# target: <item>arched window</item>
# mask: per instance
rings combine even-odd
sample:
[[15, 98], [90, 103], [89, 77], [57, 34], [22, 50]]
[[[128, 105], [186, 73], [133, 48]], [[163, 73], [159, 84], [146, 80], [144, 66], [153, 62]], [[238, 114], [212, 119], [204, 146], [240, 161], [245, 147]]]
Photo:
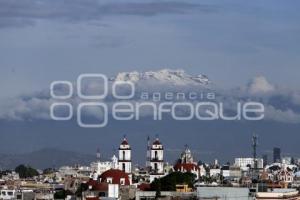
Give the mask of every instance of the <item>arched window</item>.
[[156, 162], [154, 165], [154, 170], [157, 171], [158, 170], [158, 166]]
[[159, 152], [155, 151], [155, 159], [158, 160], [158, 153]]
[[121, 152], [123, 153], [123, 160], [125, 160], [125, 151]]
[[125, 163], [122, 163], [122, 170], [125, 171]]

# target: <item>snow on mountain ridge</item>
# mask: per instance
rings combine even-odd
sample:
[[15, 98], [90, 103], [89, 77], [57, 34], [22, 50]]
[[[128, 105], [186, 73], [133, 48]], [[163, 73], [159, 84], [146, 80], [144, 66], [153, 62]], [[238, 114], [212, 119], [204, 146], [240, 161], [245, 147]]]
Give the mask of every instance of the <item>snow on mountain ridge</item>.
[[208, 78], [204, 75], [200, 74], [200, 75], [193, 76], [188, 74], [183, 70], [177, 70], [164, 69], [156, 71], [139, 72], [135, 71], [131, 72], [124, 72], [117, 74], [117, 76], [110, 79], [112, 81], [130, 81], [134, 83], [138, 83], [142, 81], [146, 81], [147, 82], [151, 81], [155, 81], [155, 83], [170, 83], [176, 85], [185, 85], [189, 84], [198, 85], [208, 85], [210, 82]]

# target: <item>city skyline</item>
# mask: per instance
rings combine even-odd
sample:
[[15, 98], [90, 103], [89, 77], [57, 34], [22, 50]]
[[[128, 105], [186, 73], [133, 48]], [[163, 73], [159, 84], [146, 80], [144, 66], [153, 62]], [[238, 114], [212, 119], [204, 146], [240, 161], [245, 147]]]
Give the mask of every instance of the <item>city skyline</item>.
[[[164, 143], [171, 149], [177, 149], [188, 143], [192, 149], [199, 150], [199, 159], [210, 160], [218, 157], [227, 161], [238, 153], [245, 155], [251, 154], [248, 141], [254, 131], [264, 143], [259, 147], [262, 155], [273, 150], [274, 146], [284, 147], [284, 152], [293, 156], [300, 155], [298, 146], [300, 123], [299, 56], [299, 22], [298, 2], [290, 1], [280, 2], [255, 0], [247, 3], [230, 0], [222, 2], [212, 0], [164, 1], [148, 0], [141, 2], [136, 0], [112, 1], [79, 0], [62, 2], [46, 0], [42, 3], [38, 0], [17, 1], [3, 0], [0, 4], [0, 92], [0, 140], [5, 145], [0, 145], [0, 154], [21, 154], [47, 148], [59, 149], [92, 154], [99, 145], [104, 154], [111, 152], [111, 145], [125, 133], [131, 138], [137, 150], [136, 159], [143, 159], [143, 140], [149, 135], [159, 134]], [[209, 80], [218, 97], [217, 102], [222, 102], [231, 108], [239, 102], [251, 99], [263, 103], [265, 107], [265, 119], [258, 122], [240, 121], [220, 121], [206, 122], [195, 120], [180, 122], [167, 119], [160, 122], [151, 120], [147, 116], [138, 121], [118, 122], [110, 119], [108, 127], [97, 129], [83, 129], [78, 126], [75, 119], [63, 123], [49, 119], [49, 108], [55, 99], [50, 97], [49, 87], [53, 81], [61, 80], [75, 83], [78, 77], [85, 73], [104, 73], [108, 78], [127, 75], [138, 77], [139, 73], [143, 75], [151, 74], [166, 81], [169, 76], [174, 76], [167, 84], [157, 85], [157, 79], [141, 84], [145, 91], [166, 90], [170, 88], [173, 92], [188, 91], [199, 91], [200, 86], [179, 88], [172, 85], [177, 79], [182, 83], [194, 83], [190, 80]], [[170, 152], [170, 159], [176, 158], [175, 153]], [[68, 101], [77, 102], [78, 98], [72, 97]]]

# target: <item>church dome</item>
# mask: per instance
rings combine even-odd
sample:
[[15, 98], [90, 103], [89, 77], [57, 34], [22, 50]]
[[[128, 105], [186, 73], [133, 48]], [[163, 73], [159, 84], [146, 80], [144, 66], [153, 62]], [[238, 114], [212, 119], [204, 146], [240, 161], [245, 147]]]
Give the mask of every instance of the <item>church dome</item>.
[[126, 138], [124, 138], [121, 144], [122, 145], [129, 145], [129, 144]]
[[161, 145], [161, 143], [158, 138], [153, 142], [153, 145]]

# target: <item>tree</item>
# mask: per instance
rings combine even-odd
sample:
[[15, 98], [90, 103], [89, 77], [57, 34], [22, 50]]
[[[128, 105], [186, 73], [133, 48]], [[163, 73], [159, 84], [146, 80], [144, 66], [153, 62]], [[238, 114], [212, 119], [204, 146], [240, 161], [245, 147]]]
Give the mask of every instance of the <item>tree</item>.
[[195, 175], [191, 173], [173, 172], [166, 176], [159, 179], [155, 179], [151, 184], [151, 190], [154, 191], [175, 191], [176, 189], [176, 185], [181, 184], [186, 184], [190, 186], [188, 187], [193, 187], [193, 185], [195, 181], [196, 176]]
[[63, 190], [59, 190], [54, 193], [54, 199], [64, 199], [68, 196], [66, 195], [73, 195], [73, 193], [71, 191], [62, 189]]
[[78, 197], [82, 197], [82, 192], [87, 190], [88, 189], [88, 185], [85, 183], [81, 183], [78, 187], [75, 193], [76, 196]]
[[159, 181], [157, 181], [156, 190], [155, 198], [158, 199], [160, 196], [161, 198], [161, 182]]
[[50, 174], [55, 172], [55, 169], [51, 168], [47, 168], [43, 170], [43, 174]]
[[5, 171], [0, 171], [0, 178], [3, 178], [1, 177], [7, 175], [11, 173], [11, 170], [3, 170]]
[[36, 169], [33, 168], [29, 166], [26, 166], [22, 164], [23, 165], [20, 165], [15, 168], [15, 172], [17, 172], [18, 173], [20, 178], [31, 178], [35, 176], [38, 176], [39, 174]]

